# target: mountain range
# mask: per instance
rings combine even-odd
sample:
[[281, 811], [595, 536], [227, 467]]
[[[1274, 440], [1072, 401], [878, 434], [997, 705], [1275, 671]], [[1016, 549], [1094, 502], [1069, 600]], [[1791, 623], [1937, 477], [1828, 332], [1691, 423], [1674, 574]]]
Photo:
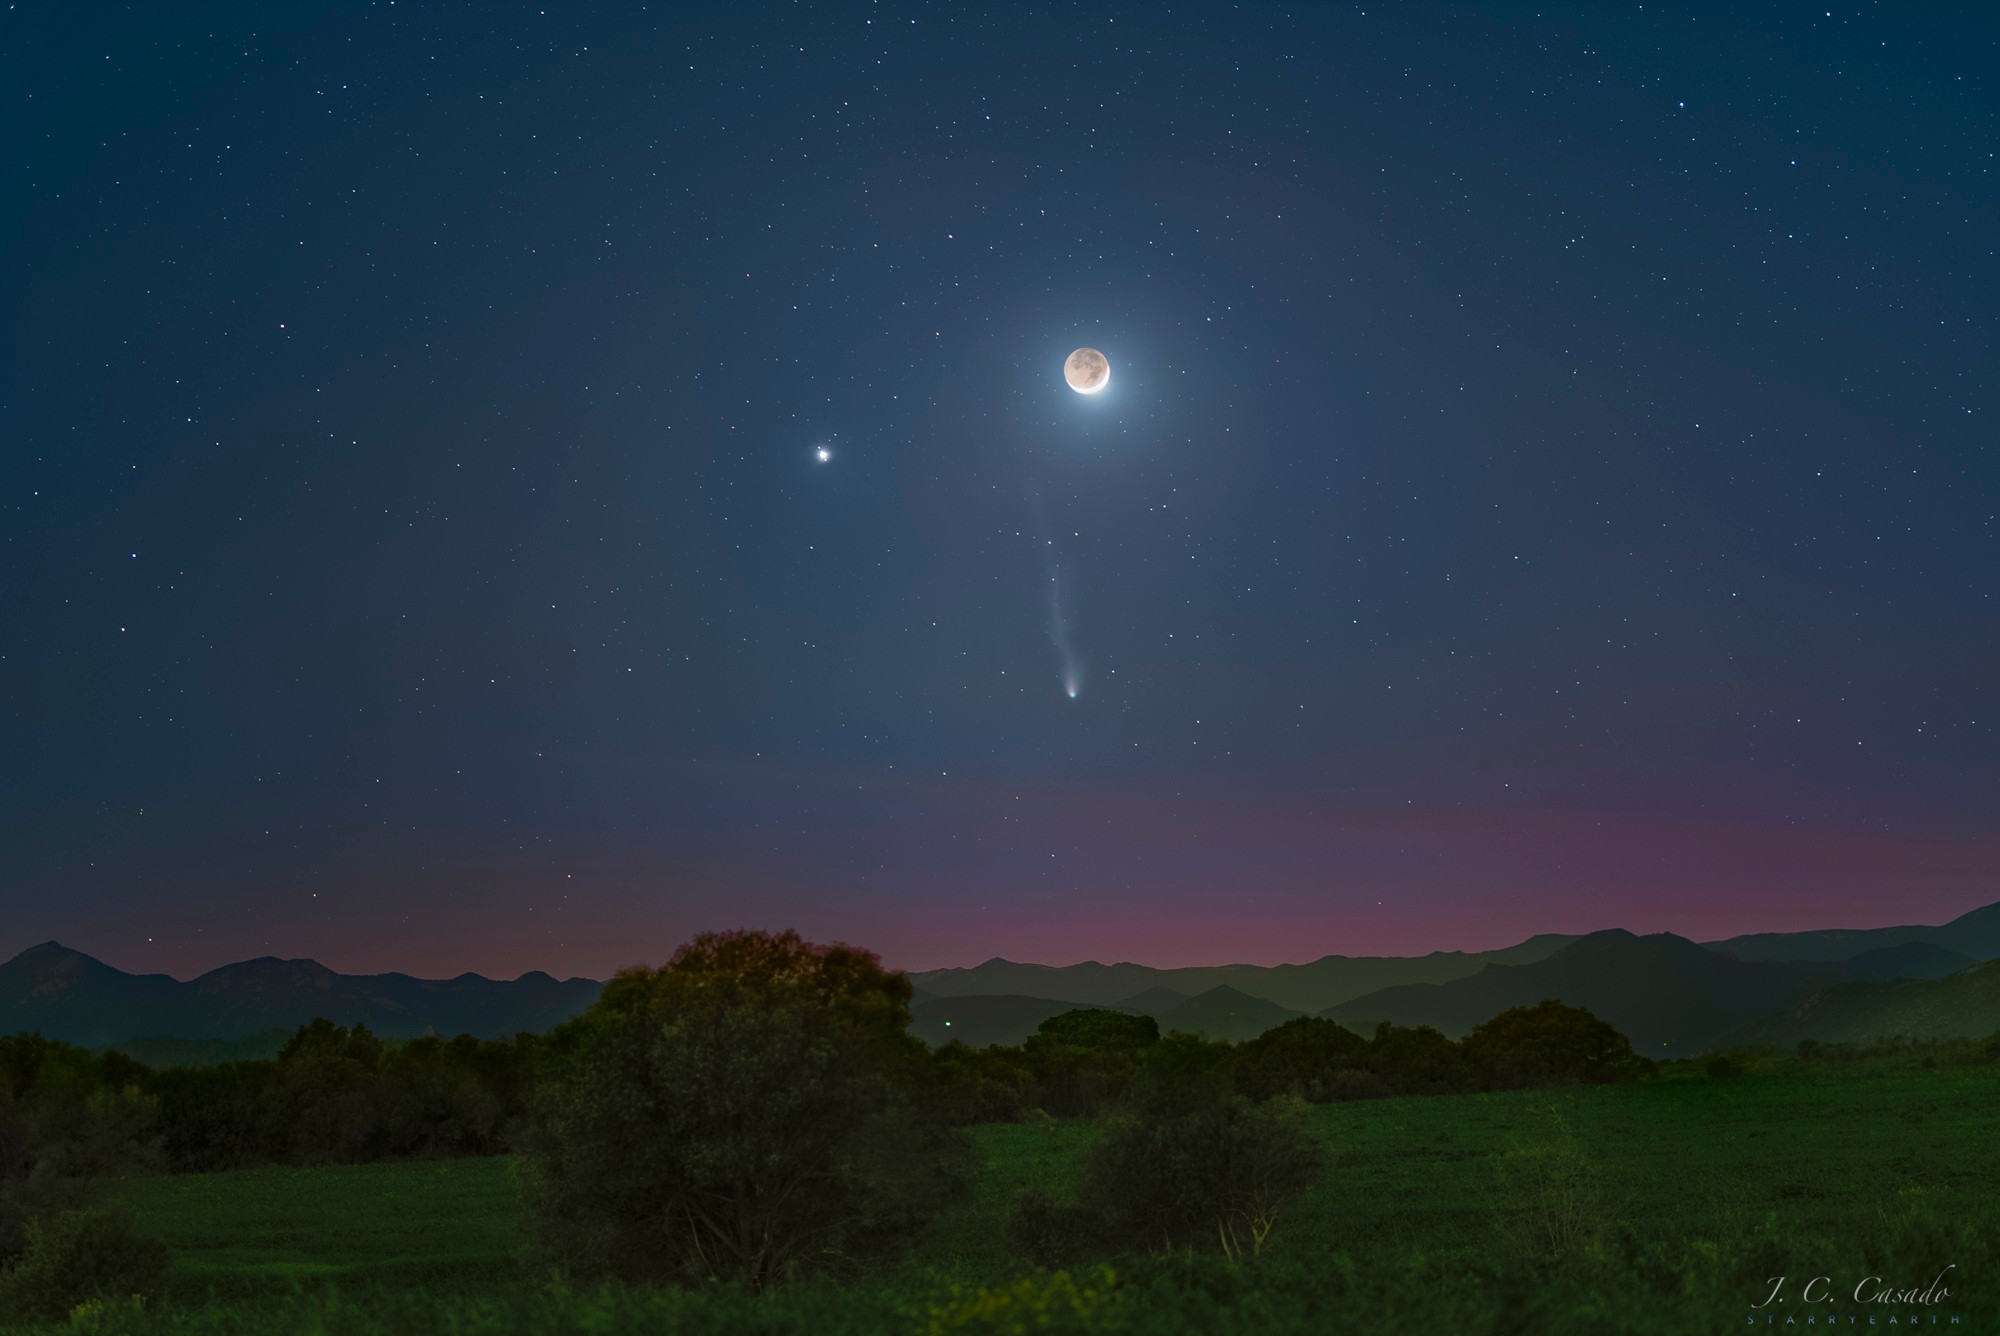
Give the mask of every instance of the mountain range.
[[1920, 1040], [2000, 1034], [2000, 960], [1992, 960], [1938, 979], [1856, 980], [1834, 983], [1812, 990], [1782, 1012], [1747, 1027], [1732, 1039], [1743, 1045], [1788, 1047], [1802, 1040], [1858, 1043], [1894, 1034]]
[[1941, 926], [1910, 925], [1872, 929], [1836, 929], [1790, 933], [1747, 934], [1707, 944], [1744, 960], [1834, 961], [1851, 959], [1865, 952], [1914, 944], [1938, 947], [1979, 961], [2000, 957], [2000, 901], [1971, 911]]
[[446, 980], [426, 980], [399, 973], [359, 976], [341, 975], [314, 961], [261, 958], [224, 966], [184, 982], [163, 974], [131, 975], [51, 941], [28, 949], [0, 966], [0, 1034], [33, 1031], [53, 1039], [94, 1047], [162, 1037], [201, 1041], [249, 1039], [276, 1030], [290, 1031], [320, 1016], [345, 1024], [364, 1024], [384, 1037], [411, 1038], [428, 1032], [496, 1037], [547, 1029], [589, 1008], [603, 985], [588, 979], [559, 980], [536, 971], [514, 980], [493, 980], [471, 972]]
[[912, 982], [932, 996], [954, 997], [1008, 994], [1048, 998], [1081, 1006], [1116, 1007], [1153, 989], [1164, 989], [1187, 999], [1224, 985], [1299, 1013], [1311, 1012], [1381, 988], [1404, 983], [1444, 982], [1476, 973], [1489, 964], [1524, 964], [1543, 959], [1576, 938], [1559, 934], [1541, 934], [1512, 947], [1486, 952], [1435, 952], [1419, 957], [1352, 957], [1332, 954], [1306, 964], [1269, 966], [1235, 965], [1159, 968], [1127, 963], [1105, 965], [1094, 960], [1064, 967], [1016, 963], [998, 957], [973, 967], [939, 969], [911, 974]]
[[[913, 973], [912, 1032], [929, 1043], [1017, 1044], [1045, 1019], [1076, 1006], [1101, 1006], [1155, 1017], [1163, 1028], [1240, 1041], [1303, 1013], [1323, 1015], [1364, 1031], [1378, 1023], [1427, 1024], [1456, 1037], [1506, 1008], [1553, 998], [1588, 1008], [1629, 1036], [1639, 1052], [1671, 1057], [1725, 1044], [1864, 1039], [1891, 1035], [1984, 1037], [2000, 1027], [2000, 902], [1939, 925], [1747, 935], [1702, 944], [1667, 933], [1642, 936], [1616, 929], [1582, 935], [1542, 934], [1503, 950], [1404, 957], [1328, 956], [1300, 965], [1158, 968], [1129, 963], [1048, 966], [993, 959], [976, 966]], [[263, 958], [227, 965], [185, 982], [161, 974], [133, 975], [51, 941], [28, 949], [0, 966], [0, 1035], [25, 1031], [92, 1047], [120, 1046], [165, 1060], [207, 1060], [268, 1051], [280, 1036], [317, 1017], [366, 1026], [389, 1038], [468, 1033], [488, 1038], [547, 1029], [586, 1010], [603, 987], [598, 981], [532, 972], [507, 981], [472, 974], [432, 981], [403, 974], [341, 975], [311, 960]]]
[[1384, 1020], [1403, 1025], [1430, 1025], [1455, 1038], [1502, 1011], [1552, 998], [1587, 1009], [1629, 1037], [1636, 1052], [1653, 1056], [1679, 1056], [1702, 1051], [1743, 1026], [1747, 1018], [1775, 1013], [1813, 986], [1843, 977], [1838, 965], [1829, 963], [1749, 962], [1671, 934], [1639, 936], [1623, 930], [1609, 930], [1582, 937], [1545, 960], [1522, 966], [1493, 965], [1473, 976], [1443, 984], [1415, 984], [1383, 989], [1319, 1013], [1365, 1033]]
[[1490, 964], [1475, 975], [1438, 984], [1407, 984], [1384, 989], [1324, 1009], [1318, 1013], [1364, 1031], [1383, 1021], [1430, 1025], [1456, 1038], [1503, 1010], [1552, 998], [1588, 1009], [1626, 1035], [1640, 1054], [1673, 1057], [1734, 1043], [1789, 1043], [1801, 1038], [1983, 1037], [2000, 1031], [2000, 987], [1964, 983], [1993, 972], [1974, 963], [2000, 957], [2000, 905], [1995, 903], [1938, 926], [1760, 935], [1703, 944], [1666, 933], [1642, 936], [1615, 929], [1580, 937], [1539, 961], [1521, 965]]

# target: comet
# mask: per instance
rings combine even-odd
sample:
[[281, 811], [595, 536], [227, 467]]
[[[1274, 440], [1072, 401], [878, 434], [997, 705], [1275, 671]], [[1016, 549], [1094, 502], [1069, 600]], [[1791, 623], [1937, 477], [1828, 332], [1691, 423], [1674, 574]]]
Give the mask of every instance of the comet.
[[1073, 610], [1071, 597], [1072, 585], [1071, 574], [1062, 564], [1039, 499], [1031, 498], [1043, 565], [1045, 601], [1045, 629], [1057, 657], [1062, 689], [1069, 699], [1076, 700], [1083, 694], [1086, 674], [1084, 662], [1076, 650], [1072, 633]]
[[1060, 662], [1062, 687], [1069, 699], [1078, 699], [1084, 690], [1085, 666], [1074, 647], [1070, 626], [1070, 608], [1065, 596], [1065, 573], [1056, 561], [1052, 542], [1043, 545], [1048, 574], [1046, 627]]

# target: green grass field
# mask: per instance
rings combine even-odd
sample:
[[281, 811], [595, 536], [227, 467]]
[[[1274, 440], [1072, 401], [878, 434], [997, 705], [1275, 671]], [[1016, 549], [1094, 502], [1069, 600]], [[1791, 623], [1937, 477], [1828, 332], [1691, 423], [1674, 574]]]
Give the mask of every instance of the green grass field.
[[[1062, 1192], [1074, 1179], [1096, 1129], [1076, 1122], [976, 1128], [983, 1169], [972, 1197], [899, 1272], [846, 1286], [816, 1284], [756, 1297], [735, 1293], [565, 1292], [539, 1282], [523, 1260], [525, 1237], [510, 1161], [487, 1159], [156, 1178], [130, 1184], [123, 1196], [140, 1226], [171, 1248], [169, 1292], [153, 1312], [83, 1313], [75, 1325], [109, 1332], [1134, 1331], [1707, 1332], [1745, 1327], [1770, 1275], [1829, 1276], [1841, 1301], [1812, 1309], [1813, 1325], [1922, 1327], [1987, 1332], [2000, 1322], [2000, 1064], [1939, 1067], [1898, 1059], [1849, 1064], [1777, 1064], [1723, 1080], [1683, 1066], [1643, 1085], [1317, 1106], [1308, 1115], [1331, 1155], [1326, 1176], [1284, 1223], [1265, 1256], [1235, 1265], [1218, 1258], [1138, 1258], [1064, 1277], [1033, 1276], [1006, 1254], [1002, 1229], [1012, 1200], [1032, 1185]], [[1933, 1307], [1853, 1303], [1847, 1293], [1868, 1274], [1918, 1287], [1951, 1263], [1953, 1297]], [[1536, 1246], [1537, 1231], [1551, 1225], [1582, 1240], [1559, 1258]], [[1776, 1309], [1775, 1326], [1807, 1315], [1796, 1294]]]

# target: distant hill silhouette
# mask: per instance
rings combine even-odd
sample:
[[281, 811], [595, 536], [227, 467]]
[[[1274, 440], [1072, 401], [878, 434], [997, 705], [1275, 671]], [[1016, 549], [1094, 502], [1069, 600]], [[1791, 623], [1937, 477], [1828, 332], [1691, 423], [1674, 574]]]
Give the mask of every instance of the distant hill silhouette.
[[[2000, 958], [2000, 902], [1939, 925], [1747, 935], [1701, 945], [1666, 933], [1641, 938], [1618, 929], [1577, 937], [1544, 933], [1506, 949], [1406, 957], [1328, 956], [1299, 965], [1157, 968], [1130, 963], [1048, 966], [991, 959], [978, 966], [912, 973], [913, 1033], [931, 1043], [1018, 1044], [1046, 1018], [1077, 1006], [1107, 1007], [1155, 1017], [1164, 1029], [1243, 1039], [1301, 1013], [1322, 1014], [1364, 1030], [1379, 1020], [1431, 1025], [1455, 1036], [1507, 1008], [1552, 998], [1591, 1009], [1654, 1056], [1691, 1053], [1764, 1024], [1790, 1034], [1776, 1018], [1834, 983], [1963, 982], [1970, 963]], [[433, 981], [398, 973], [349, 977], [309, 960], [258, 959], [227, 965], [185, 983], [162, 974], [129, 974], [50, 941], [0, 964], [0, 1034], [30, 1031], [81, 1045], [142, 1047], [159, 1060], [216, 1061], [269, 1048], [271, 1038], [321, 1016], [394, 1038], [465, 1033], [493, 1037], [547, 1029], [585, 1010], [602, 990], [597, 981], [532, 972], [510, 981], [469, 974]], [[1830, 1030], [1890, 1022], [1861, 1017], [1864, 998], [1959, 997], [1959, 992], [1897, 992], [1827, 992], [1814, 1025]], [[1982, 1013], [1968, 1000], [1963, 1021], [1976, 1026]]]
[[[935, 1046], [956, 1040], [974, 1048], [995, 1044], [1018, 1046], [1048, 1018], [1084, 1005], [1062, 1000], [1021, 995], [978, 995], [963, 997], [934, 998], [912, 1008], [911, 1034]], [[1163, 1033], [1176, 1030], [1231, 1041], [1253, 1037], [1299, 1013], [1224, 985], [1190, 998], [1162, 989], [1151, 989], [1108, 1009], [1155, 1017]]]
[[1834, 1042], [1859, 1042], [1896, 1037], [1920, 1039], [1981, 1038], [2000, 1035], [2000, 959], [1977, 964], [1944, 978], [1887, 982], [1847, 981], [1816, 988], [1783, 1013], [1747, 1028], [1738, 1036], [1741, 1042], [1788, 1047], [1806, 1039]]
[[1238, 1041], [1252, 1038], [1302, 1013], [1278, 1005], [1264, 998], [1251, 996], [1226, 984], [1204, 992], [1159, 1017], [1162, 1030], [1196, 1034], [1212, 1040]]
[[1297, 1012], [1312, 1012], [1394, 984], [1437, 983], [1472, 975], [1489, 964], [1524, 964], [1543, 959], [1577, 938], [1559, 934], [1541, 934], [1512, 947], [1486, 952], [1435, 952], [1419, 957], [1351, 957], [1332, 954], [1306, 964], [1270, 966], [1237, 965], [1161, 968], [1125, 963], [1108, 965], [1093, 961], [1062, 967], [1018, 963], [995, 957], [975, 967], [931, 970], [911, 974], [913, 984], [938, 997], [1008, 994], [1047, 998], [1087, 1006], [1114, 1006], [1157, 987], [1191, 997], [1224, 985]]
[[1163, 987], [1155, 987], [1115, 1003], [1113, 1009], [1151, 1016], [1157, 1019], [1164, 1017], [1191, 1000], [1187, 995]]
[[1949, 976], [1975, 963], [1973, 957], [1923, 941], [1912, 941], [1901, 945], [1876, 948], [1836, 963], [1851, 977], [1860, 980], [1883, 982], [1901, 979], [1931, 980]]
[[183, 983], [163, 974], [130, 975], [53, 941], [27, 949], [0, 967], [0, 1034], [35, 1031], [47, 1037], [96, 1048], [145, 1037], [206, 1041], [248, 1039], [276, 1030], [291, 1030], [320, 1016], [344, 1025], [363, 1024], [385, 1037], [409, 1038], [428, 1032], [501, 1037], [524, 1031], [543, 1031], [585, 1010], [601, 991], [601, 983], [583, 979], [560, 981], [536, 970], [509, 982], [469, 973], [447, 980], [425, 980], [398, 973], [362, 976], [341, 975], [313, 961], [262, 958], [225, 966]]
[[1912, 925], [1871, 929], [1832, 929], [1794, 933], [1749, 934], [1704, 944], [1749, 961], [1845, 961], [1866, 952], [1918, 943], [1934, 946], [1980, 961], [2000, 958], [2000, 901], [1969, 912], [1939, 926]]
[[1813, 986], [1838, 976], [1838, 965], [1747, 962], [1671, 934], [1638, 936], [1623, 930], [1607, 930], [1578, 939], [1542, 961], [1526, 965], [1491, 965], [1472, 977], [1444, 983], [1392, 987], [1325, 1010], [1321, 1014], [1367, 1033], [1383, 1019], [1404, 1025], [1430, 1025], [1455, 1038], [1508, 1008], [1554, 999], [1588, 1009], [1630, 1038], [1636, 1052], [1655, 1057], [1697, 1054], [1756, 1018], [1777, 1012]]

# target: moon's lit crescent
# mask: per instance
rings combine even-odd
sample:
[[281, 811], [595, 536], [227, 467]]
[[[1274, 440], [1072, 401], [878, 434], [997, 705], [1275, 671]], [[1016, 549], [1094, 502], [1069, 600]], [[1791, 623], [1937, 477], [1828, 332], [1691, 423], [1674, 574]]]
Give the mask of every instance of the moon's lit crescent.
[[1108, 384], [1110, 375], [1108, 360], [1101, 352], [1093, 348], [1081, 347], [1072, 352], [1064, 362], [1063, 374], [1068, 386], [1078, 393], [1087, 395], [1100, 393]]

